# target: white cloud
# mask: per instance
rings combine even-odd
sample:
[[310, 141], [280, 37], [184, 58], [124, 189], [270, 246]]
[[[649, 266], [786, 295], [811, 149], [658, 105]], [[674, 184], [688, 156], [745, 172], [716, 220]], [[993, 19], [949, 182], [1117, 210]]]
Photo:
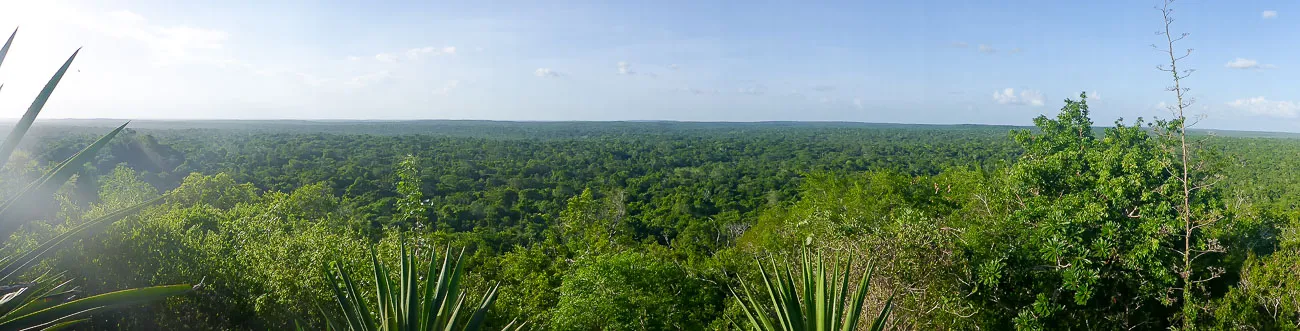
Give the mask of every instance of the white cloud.
[[1099, 101], [1102, 99], [1099, 93], [1099, 92], [1095, 91], [1095, 90], [1090, 93], [1087, 94], [1087, 96], [1091, 99], [1095, 101]]
[[859, 98], [854, 98], [852, 102], [855, 108], [859, 109], [860, 110], [864, 108], [862, 100]]
[[1277, 11], [1271, 10], [1266, 10], [1268, 11], [1263, 11], [1260, 16], [1264, 19], [1271, 19], [1276, 18], [1278, 14]]
[[995, 91], [993, 98], [996, 103], [1001, 104], [1021, 105], [1040, 106], [1044, 106], [1044, 98], [1040, 92], [1032, 90], [1021, 90], [1018, 95], [1013, 88], [1006, 88], [1000, 91]]
[[428, 46], [420, 48], [415, 48], [405, 51], [407, 58], [413, 60], [418, 59], [421, 55], [426, 54], [433, 53], [436, 49], [431, 46]]
[[346, 84], [351, 87], [358, 88], [370, 86], [385, 81], [391, 77], [391, 71], [384, 70], [353, 77]]
[[229, 59], [195, 58], [200, 51], [222, 49], [229, 36], [226, 32], [219, 30], [181, 26], [167, 26], [151, 24], [142, 16], [131, 11], [119, 10], [106, 13], [101, 16], [92, 16], [77, 21], [87, 28], [98, 31], [114, 38], [127, 39], [142, 43], [151, 50], [156, 62], [166, 64], [191, 60], [205, 60], [216, 63], [227, 61]]
[[1000, 104], [1009, 104], [1014, 103], [1018, 100], [1016, 96], [1013, 88], [1007, 88], [1002, 91], [995, 91], [994, 96], [993, 94], [994, 101]]
[[618, 74], [623, 75], [634, 75], [637, 73], [631, 70], [631, 65], [626, 62], [621, 61], [617, 63], [618, 67]]
[[1012, 54], [1021, 53], [1023, 50], [1020, 48], [1015, 48], [1011, 50], [1008, 52]]
[[671, 64], [667, 67], [672, 70], [677, 70], [679, 69], [679, 65], [675, 64]]
[[1296, 118], [1300, 111], [1300, 105], [1294, 102], [1288, 101], [1271, 101], [1262, 96], [1253, 98], [1237, 100], [1227, 103], [1229, 107], [1255, 115], [1284, 118]]
[[954, 47], [961, 48], [965, 48], [969, 47], [969, 44], [965, 42], [953, 42], [952, 45]]
[[412, 48], [400, 53], [396, 52], [380, 53], [375, 55], [374, 58], [380, 62], [391, 63], [395, 63], [404, 55], [407, 60], [416, 60], [425, 56], [451, 55], [456, 53], [456, 47], [445, 47], [439, 48], [431, 46], [424, 46], [426, 47]]
[[998, 50], [988, 45], [982, 44], [981, 43], [978, 47], [978, 51], [980, 52], [987, 53], [996, 53], [997, 51]]
[[1224, 65], [1228, 68], [1239, 69], [1272, 69], [1277, 67], [1270, 64], [1259, 64], [1256, 60], [1250, 59], [1240, 58], [1236, 58]]
[[348, 55], [347, 60], [352, 61], [358, 61], [362, 58], [361, 57], [355, 56], [349, 56]]
[[835, 86], [827, 85], [821, 85], [813, 87], [813, 90], [820, 92], [828, 92], [833, 91], [837, 88]]
[[534, 75], [538, 77], [560, 77], [564, 75], [559, 72], [553, 70], [549, 68], [539, 68], [534, 71]]

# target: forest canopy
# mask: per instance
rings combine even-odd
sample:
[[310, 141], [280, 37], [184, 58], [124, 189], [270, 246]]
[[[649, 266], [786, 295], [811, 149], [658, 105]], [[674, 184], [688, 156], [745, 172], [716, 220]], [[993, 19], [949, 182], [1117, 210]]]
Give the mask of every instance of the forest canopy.
[[[95, 320], [96, 327], [215, 329], [275, 329], [325, 323], [320, 307], [334, 302], [318, 267], [330, 261], [355, 272], [366, 270], [371, 245], [384, 261], [396, 261], [399, 242], [415, 242], [417, 249], [465, 247], [466, 286], [473, 293], [500, 284], [488, 327], [525, 319], [531, 329], [735, 329], [744, 316], [733, 291], [743, 282], [759, 281], [753, 258], [792, 257], [804, 247], [875, 262], [875, 272], [866, 307], [879, 307], [891, 292], [896, 304], [888, 325], [897, 328], [1157, 328], [1181, 323], [1186, 303], [1181, 295], [1178, 219], [1179, 192], [1161, 123], [1116, 121], [1111, 127], [1093, 127], [1085, 98], [1067, 101], [1059, 114], [1035, 120], [1036, 127], [819, 125], [811, 124], [582, 123], [564, 124], [441, 122], [428, 128], [461, 127], [452, 134], [388, 134], [297, 131], [291, 122], [266, 131], [201, 128], [154, 128], [126, 130], [58, 192], [43, 221], [25, 228], [7, 249], [20, 250], [94, 215], [167, 193], [165, 201], [59, 254], [46, 267], [66, 271], [94, 292], [161, 283], [206, 281], [206, 289], [143, 308], [121, 310]], [[1199, 155], [1214, 162], [1203, 171], [1222, 181], [1194, 196], [1194, 212], [1220, 218], [1194, 238], [1204, 253], [1192, 270], [1206, 279], [1192, 290], [1196, 324], [1204, 326], [1256, 325], [1285, 328], [1300, 320], [1300, 311], [1286, 303], [1296, 292], [1294, 228], [1296, 203], [1290, 156], [1300, 151], [1300, 139], [1215, 136]], [[98, 131], [94, 126], [54, 126], [16, 155], [5, 171], [30, 175], [86, 145]]]

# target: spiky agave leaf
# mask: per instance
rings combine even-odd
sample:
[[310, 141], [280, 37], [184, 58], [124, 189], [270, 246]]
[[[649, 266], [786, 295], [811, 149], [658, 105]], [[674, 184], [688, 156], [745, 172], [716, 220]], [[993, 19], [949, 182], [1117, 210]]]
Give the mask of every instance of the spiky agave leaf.
[[[860, 281], [853, 296], [849, 298], [849, 279], [853, 264], [852, 258], [840, 259], [830, 258], [830, 267], [822, 255], [805, 249], [800, 256], [800, 282], [796, 283], [792, 267], [788, 265], [778, 266], [775, 262], [771, 262], [771, 273], [762, 262], [756, 260], [767, 295], [764, 302], [745, 280], [740, 280], [743, 298], [733, 288], [732, 292], [744, 312], [749, 329], [767, 331], [846, 331], [857, 330], [869, 289], [869, 281], [874, 270], [873, 263], [868, 263], [867, 269]], [[870, 330], [883, 330], [893, 305], [892, 295], [873, 320]]]
[[124, 290], [97, 295], [64, 303], [19, 316], [7, 315], [0, 319], [0, 330], [22, 330], [54, 325], [62, 322], [77, 319], [95, 313], [119, 306], [146, 302], [186, 293], [196, 288], [189, 285], [177, 285], [159, 286]]
[[2, 48], [0, 48], [0, 64], [2, 64], [10, 48], [18, 30], [16, 27], [15, 30], [11, 34], [7, 40]]
[[21, 225], [27, 221], [19, 209], [30, 204], [35, 201], [49, 197], [75, 173], [81, 165], [91, 160], [100, 149], [107, 145], [109, 141], [124, 129], [129, 122], [118, 127], [114, 130], [106, 134], [71, 157], [57, 165], [40, 178], [25, 187], [19, 194], [0, 205], [0, 243], [6, 242], [8, 238]]
[[88, 319], [76, 319], [57, 323], [49, 326], [42, 329], [42, 331], [52, 331], [67, 330], [71, 329], [79, 324], [90, 321]]
[[9, 260], [0, 267], [0, 284], [14, 281], [16, 277], [36, 262], [57, 249], [78, 239], [85, 235], [92, 233], [128, 216], [132, 215], [147, 207], [163, 200], [165, 196], [161, 196], [151, 200], [107, 214], [79, 225], [43, 243], [36, 248]]
[[70, 56], [60, 68], [51, 78], [40, 92], [26, 112], [10, 132], [7, 138], [0, 145], [0, 169], [6, 164], [8, 159], [30, 127], [52, 94], [54, 90], [68, 69], [80, 50], [80, 48]]
[[[191, 286], [187, 284], [130, 289], [73, 300], [79, 292], [65, 289], [70, 284], [59, 275], [52, 276], [47, 273], [30, 282], [13, 285], [0, 285], [0, 290], [7, 291], [0, 301], [0, 330], [65, 329], [84, 321], [83, 316], [124, 305], [151, 301], [192, 291], [202, 285]], [[75, 170], [88, 161], [127, 125], [123, 124], [56, 166], [17, 195], [0, 205], [0, 243], [4, 242], [27, 219], [19, 211], [20, 207], [45, 199], [70, 178]], [[0, 256], [0, 284], [13, 284], [17, 277], [54, 250], [79, 238], [136, 212], [148, 205], [160, 201], [162, 197], [108, 214], [82, 224], [43, 243], [35, 249], [19, 255]], [[0, 169], [4, 166], [81, 49], [77, 49], [65, 62], [40, 92], [27, 111], [0, 146]], [[16, 34], [16, 28], [0, 51], [0, 64], [4, 60]]]
[[[400, 266], [397, 280], [390, 278], [387, 269], [379, 260], [375, 251], [371, 249], [371, 269], [375, 283], [375, 311], [369, 310], [355, 283], [337, 261], [323, 268], [326, 279], [337, 304], [343, 312], [343, 324], [326, 314], [326, 324], [331, 329], [344, 329], [356, 331], [385, 330], [480, 330], [487, 319], [487, 315], [497, 296], [498, 285], [492, 285], [478, 306], [471, 308], [465, 307], [468, 296], [460, 287], [460, 280], [464, 270], [461, 260], [464, 250], [453, 256], [449, 247], [439, 264], [435, 254], [429, 253], [428, 267], [423, 276], [417, 270], [418, 255], [409, 253], [404, 242], [400, 248]], [[521, 330], [527, 323], [513, 321], [506, 326], [504, 330]]]

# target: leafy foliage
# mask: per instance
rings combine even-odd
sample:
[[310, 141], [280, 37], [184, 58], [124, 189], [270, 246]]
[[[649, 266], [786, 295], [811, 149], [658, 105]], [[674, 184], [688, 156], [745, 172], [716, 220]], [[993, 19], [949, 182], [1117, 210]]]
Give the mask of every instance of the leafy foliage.
[[[497, 283], [497, 301], [483, 322], [486, 329], [504, 328], [511, 320], [527, 320], [531, 329], [733, 329], [748, 317], [726, 290], [762, 280], [752, 257], [795, 253], [804, 246], [876, 259], [870, 287], [896, 289], [889, 327], [904, 329], [1162, 328], [1176, 325], [1192, 306], [1197, 326], [1286, 325], [1298, 319], [1272, 307], [1291, 290], [1297, 204], [1293, 154], [1300, 153], [1300, 142], [1279, 138], [1218, 138], [1196, 157], [1214, 164], [1195, 176], [1224, 179], [1221, 185], [1196, 191], [1191, 201], [1195, 218], [1220, 220], [1193, 233], [1192, 248], [1207, 252], [1192, 265], [1194, 305], [1184, 304], [1181, 275], [1180, 189], [1171, 171], [1181, 163], [1166, 136], [1174, 121], [1094, 127], [1083, 100], [1067, 102], [1058, 116], [1038, 118], [1036, 127], [1013, 132], [1009, 140], [1000, 127], [890, 127], [792, 124], [462, 123], [396, 123], [384, 131], [367, 124], [334, 124], [334, 135], [285, 124], [269, 124], [261, 131], [227, 129], [126, 129], [60, 193], [65, 212], [41, 216], [79, 222], [157, 195], [149, 187], [166, 189], [166, 198], [134, 219], [82, 243], [83, 251], [60, 253], [51, 265], [95, 291], [204, 278], [211, 284], [197, 295], [174, 299], [152, 309], [114, 315], [97, 326], [126, 328], [243, 329], [326, 328], [324, 308], [338, 305], [318, 269], [328, 261], [351, 274], [374, 272], [367, 246], [385, 266], [402, 264], [401, 244], [409, 240], [416, 250], [447, 246], [465, 247], [463, 288], [469, 293], [487, 293]], [[20, 171], [69, 157], [101, 131], [82, 128], [83, 135], [42, 139], [15, 154], [32, 160], [10, 165]], [[376, 299], [374, 278], [352, 279], [366, 300]], [[36, 230], [20, 236], [26, 243], [53, 236]], [[413, 135], [388, 134], [419, 131], [419, 124], [444, 133]], [[869, 296], [869, 307], [885, 300]]]
[[665, 260], [662, 254], [625, 252], [586, 257], [564, 277], [564, 283], [560, 290], [560, 298], [554, 309], [550, 328], [557, 330], [636, 330], [701, 329], [709, 323], [720, 305], [721, 293], [685, 268]]
[[[78, 291], [69, 287], [70, 282], [59, 275], [44, 274], [22, 284], [19, 279], [36, 264], [56, 251], [90, 233], [125, 217], [158, 200], [146, 202], [111, 212], [76, 226], [23, 253], [0, 256], [0, 284], [8, 284], [0, 287], [0, 330], [62, 329], [86, 321], [86, 316], [116, 307], [156, 300], [189, 292], [192, 288], [187, 285], [158, 286], [123, 290], [81, 298]], [[59, 164], [0, 205], [0, 243], [6, 243], [18, 227], [28, 222], [34, 213], [32, 206], [52, 195], [57, 188], [72, 177], [74, 169], [87, 161], [124, 128], [125, 123]], [[40, 92], [31, 106], [0, 146], [0, 167], [7, 162], [76, 56], [75, 51]], [[0, 50], [0, 63], [7, 54], [16, 34], [16, 29]]]

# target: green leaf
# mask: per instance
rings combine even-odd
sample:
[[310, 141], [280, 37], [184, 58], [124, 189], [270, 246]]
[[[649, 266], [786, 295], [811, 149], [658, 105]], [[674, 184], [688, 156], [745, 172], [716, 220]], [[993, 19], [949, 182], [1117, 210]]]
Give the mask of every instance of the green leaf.
[[69, 284], [72, 281], [66, 281], [47, 290], [47, 294], [33, 300], [28, 300], [37, 292], [33, 287], [23, 296], [17, 297], [13, 300], [7, 302], [3, 305], [0, 305], [0, 311], [5, 312], [3, 316], [20, 316], [32, 312], [41, 310], [67, 301], [75, 291], [61, 291], [57, 293], [48, 294], [48, 292], [56, 291]]
[[97, 295], [61, 304], [17, 317], [7, 317], [0, 321], [0, 330], [20, 330], [55, 323], [72, 318], [80, 317], [95, 312], [109, 308], [125, 305], [141, 303], [187, 293], [193, 290], [193, 286], [186, 284], [159, 286], [124, 290]]
[[19, 28], [15, 28], [15, 29], [2, 48], [0, 48], [0, 64], [2, 64], [8, 52], [16, 34]]
[[[27, 111], [11, 131], [7, 138], [0, 145], [0, 169], [6, 164], [8, 159], [16, 148], [53, 92], [55, 88], [64, 75], [80, 50], [79, 47], [65, 62], [63, 65], [54, 75], [40, 92]], [[3, 50], [7, 53], [8, 47], [8, 42]]]
[[[372, 246], [370, 250], [370, 268], [375, 280], [376, 311], [368, 309], [350, 276], [340, 267], [340, 263], [323, 267], [322, 271], [347, 322], [346, 326], [337, 324], [326, 314], [329, 329], [372, 330], [458, 330], [479, 330], [485, 321], [490, 308], [495, 302], [500, 285], [495, 285], [488, 290], [477, 308], [466, 307], [468, 295], [460, 289], [460, 278], [464, 271], [461, 261], [464, 250], [453, 258], [449, 247], [440, 264], [436, 262], [435, 254], [430, 253], [427, 270], [417, 271], [417, 254], [408, 251], [403, 240], [398, 279], [391, 278], [385, 265], [379, 261], [377, 253]], [[526, 324], [513, 322], [505, 330], [519, 330]]]
[[874, 331], [879, 331], [884, 330], [888, 316], [892, 313], [893, 303], [894, 298], [891, 296], [887, 301], [885, 305], [874, 320], [871, 330]]
[[7, 264], [0, 268], [0, 283], [11, 283], [13, 279], [42, 258], [59, 248], [78, 239], [83, 235], [94, 232], [108, 225], [121, 219], [134, 214], [146, 207], [162, 201], [165, 196], [161, 196], [145, 202], [110, 213], [77, 226], [47, 241], [35, 249], [31, 250], [16, 258], [9, 260]]
[[15, 197], [5, 202], [0, 208], [0, 243], [7, 241], [8, 237], [26, 221], [18, 219], [27, 215], [21, 215], [21, 208], [31, 205], [35, 201], [52, 195], [56, 189], [70, 178], [81, 165], [91, 160], [100, 149], [107, 145], [109, 141], [124, 129], [129, 122], [123, 124], [94, 142], [63, 162], [34, 182], [30, 184]]
[[[806, 248], [799, 258], [802, 282], [795, 281], [791, 266], [780, 267], [773, 262], [770, 274], [761, 262], [757, 263], [768, 293], [769, 306], [764, 307], [755, 300], [756, 296], [743, 279], [739, 280], [747, 300], [737, 299], [747, 319], [749, 329], [768, 331], [800, 331], [805, 330], [828, 331], [845, 331], [856, 330], [870, 286], [869, 281], [874, 270], [873, 264], [869, 262], [865, 273], [859, 282], [855, 295], [847, 301], [849, 275], [853, 264], [851, 258], [839, 259], [831, 256], [829, 268], [826, 259], [821, 253], [813, 254]], [[883, 327], [892, 310], [892, 296], [873, 323], [873, 331]], [[768, 312], [773, 313], [778, 324], [773, 324]]]
[[73, 320], [61, 322], [54, 324], [41, 330], [43, 331], [50, 331], [67, 330], [79, 324], [84, 323], [89, 321], [89, 319], [76, 319], [78, 320]]

